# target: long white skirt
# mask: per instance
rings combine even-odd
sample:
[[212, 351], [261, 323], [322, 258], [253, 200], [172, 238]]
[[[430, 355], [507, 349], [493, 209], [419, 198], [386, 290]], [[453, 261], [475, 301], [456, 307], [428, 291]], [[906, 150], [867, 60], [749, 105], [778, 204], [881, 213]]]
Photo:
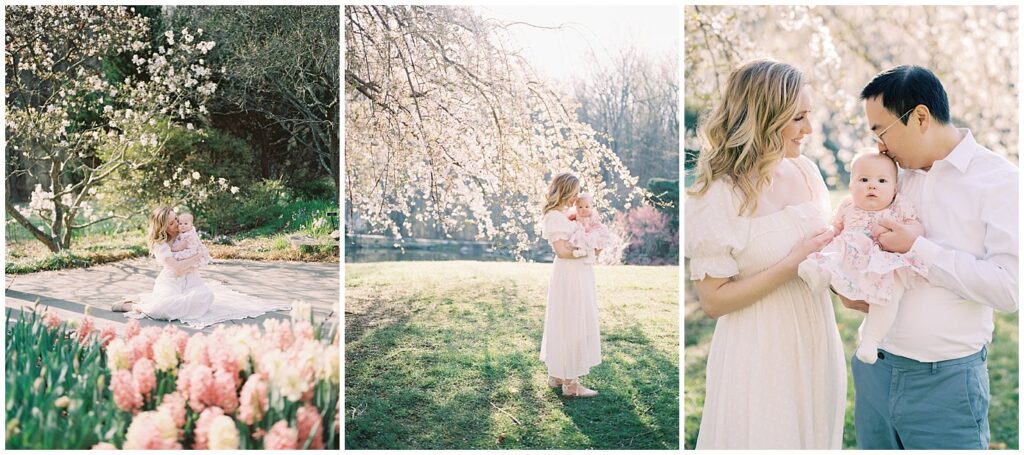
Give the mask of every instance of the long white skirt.
[[844, 353], [831, 302], [826, 293], [811, 293], [802, 280], [791, 279], [754, 304], [721, 317], [717, 321], [706, 364], [706, 394], [696, 449], [841, 449], [847, 388]]
[[601, 363], [600, 333], [597, 306], [596, 283], [592, 264], [585, 263], [583, 259], [563, 259], [555, 257], [548, 295], [543, 336], [541, 345], [540, 360], [545, 362], [548, 368], [548, 374], [557, 378], [574, 378], [588, 374], [591, 368]]
[[202, 279], [198, 271], [179, 277], [165, 270], [157, 277], [152, 293], [142, 295], [135, 311], [126, 313], [126, 317], [140, 319], [146, 317], [163, 320], [179, 320], [192, 328], [201, 329], [213, 324], [230, 320], [257, 317], [271, 311], [290, 309], [290, 304], [271, 302], [238, 292], [215, 282], [208, 284]]

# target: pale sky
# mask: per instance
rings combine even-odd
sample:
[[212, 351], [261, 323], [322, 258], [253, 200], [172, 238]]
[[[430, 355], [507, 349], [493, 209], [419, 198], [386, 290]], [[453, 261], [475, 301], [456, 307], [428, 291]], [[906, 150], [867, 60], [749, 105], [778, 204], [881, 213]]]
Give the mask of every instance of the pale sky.
[[584, 6], [533, 5], [529, 6], [478, 6], [474, 8], [484, 17], [493, 18], [505, 23], [524, 22], [541, 27], [563, 27], [557, 31], [522, 25], [513, 25], [508, 29], [520, 52], [538, 72], [564, 82], [571, 80], [574, 75], [585, 75], [588, 70], [588, 55], [591, 50], [599, 57], [603, 59], [615, 54], [618, 50], [631, 45], [645, 54], [656, 57], [670, 53], [679, 53], [679, 8], [675, 6], [622, 6], [602, 5]]

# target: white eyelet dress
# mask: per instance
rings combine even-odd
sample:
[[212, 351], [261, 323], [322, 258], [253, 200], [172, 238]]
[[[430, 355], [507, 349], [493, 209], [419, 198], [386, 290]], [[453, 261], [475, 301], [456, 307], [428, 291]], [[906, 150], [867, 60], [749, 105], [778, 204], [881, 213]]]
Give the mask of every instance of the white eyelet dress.
[[[563, 259], [556, 256], [553, 262], [552, 273], [547, 299], [547, 306], [540, 355], [540, 360], [546, 363], [549, 375], [561, 379], [575, 378], [588, 374], [591, 368], [601, 363], [600, 335], [595, 278], [592, 264], [587, 263], [584, 258]], [[563, 211], [551, 210], [542, 219], [542, 237], [552, 244], [559, 240], [568, 240], [577, 226]]]
[[[847, 387], [844, 353], [828, 291], [813, 293], [801, 279], [794, 277], [755, 303], [718, 318], [715, 328], [706, 365], [706, 394], [696, 449], [841, 449]], [[802, 239], [823, 229], [831, 212], [827, 190], [816, 166], [803, 156], [793, 159], [814, 194], [812, 200], [760, 217], [738, 216], [739, 193], [728, 179], [715, 180], [705, 195], [686, 201], [686, 254], [690, 259], [691, 281], [706, 277], [744, 279], [776, 264]]]

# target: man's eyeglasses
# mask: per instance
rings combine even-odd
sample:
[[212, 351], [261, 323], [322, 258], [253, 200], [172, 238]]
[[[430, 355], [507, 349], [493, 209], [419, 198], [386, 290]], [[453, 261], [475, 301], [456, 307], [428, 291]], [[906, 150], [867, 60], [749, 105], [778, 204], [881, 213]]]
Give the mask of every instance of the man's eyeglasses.
[[898, 122], [899, 122], [916, 108], [916, 106], [902, 115], [895, 121], [888, 126], [881, 132], [873, 135], [873, 139], [875, 140], [877, 144], [884, 145], [884, 141], [882, 137], [888, 130]]

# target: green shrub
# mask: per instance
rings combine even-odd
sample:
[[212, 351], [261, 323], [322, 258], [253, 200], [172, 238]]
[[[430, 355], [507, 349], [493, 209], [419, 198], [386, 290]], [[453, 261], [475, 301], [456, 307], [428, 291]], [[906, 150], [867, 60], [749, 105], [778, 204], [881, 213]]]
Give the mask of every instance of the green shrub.
[[301, 169], [289, 174], [285, 183], [293, 192], [296, 198], [309, 200], [332, 199], [336, 200], [338, 195], [337, 190], [332, 179], [328, 176], [319, 176], [305, 169]]
[[[168, 204], [196, 212], [198, 225], [204, 227], [201, 219], [219, 212], [239, 199], [242, 193], [251, 186], [258, 176], [253, 153], [245, 141], [215, 129], [193, 130], [162, 120], [147, 128], [146, 134], [155, 134], [164, 145], [156, 154], [147, 147], [131, 146], [125, 152], [132, 160], [144, 163], [136, 167], [123, 167], [106, 179], [98, 189], [96, 197], [105, 210], [115, 210], [124, 213], [147, 213], [153, 205]], [[112, 154], [112, 150], [102, 150], [100, 156]]]

